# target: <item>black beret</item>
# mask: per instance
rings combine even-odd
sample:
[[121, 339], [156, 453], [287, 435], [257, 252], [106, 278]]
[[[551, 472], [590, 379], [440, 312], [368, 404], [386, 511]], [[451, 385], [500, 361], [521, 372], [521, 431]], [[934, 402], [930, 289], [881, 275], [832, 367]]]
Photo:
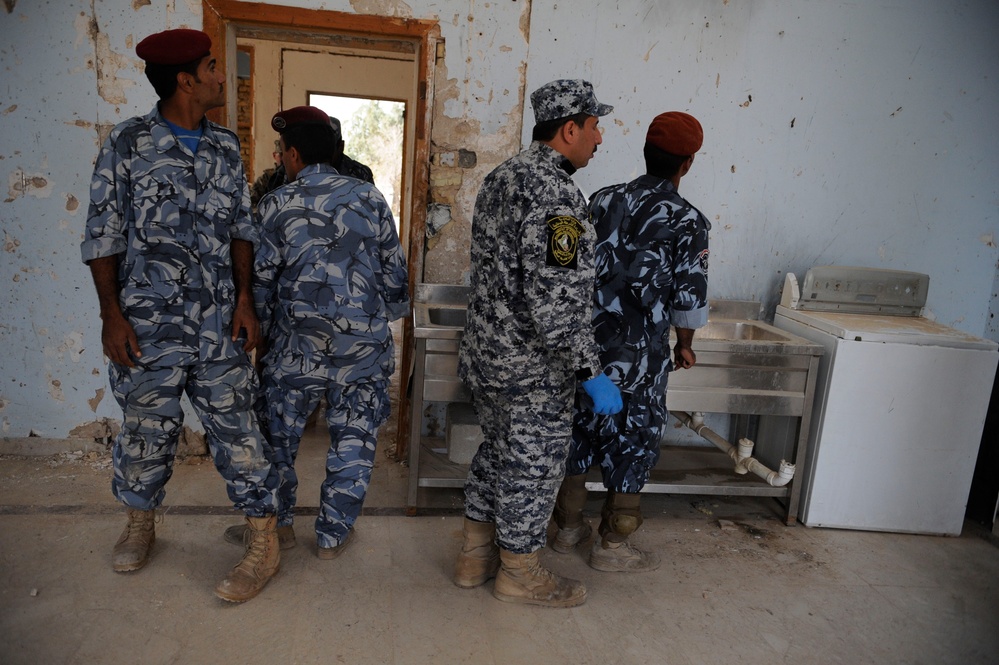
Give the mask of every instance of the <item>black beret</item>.
[[174, 29], [157, 33], [146, 37], [136, 46], [136, 55], [147, 63], [161, 65], [179, 65], [201, 59], [210, 54], [212, 42], [209, 36], [202, 31], [187, 29]]

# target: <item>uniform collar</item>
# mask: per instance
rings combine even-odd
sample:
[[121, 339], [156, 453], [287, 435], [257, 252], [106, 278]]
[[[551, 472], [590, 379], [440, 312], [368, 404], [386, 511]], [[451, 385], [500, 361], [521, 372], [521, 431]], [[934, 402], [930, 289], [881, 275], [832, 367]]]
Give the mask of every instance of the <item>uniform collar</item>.
[[675, 186], [671, 180], [648, 174], [644, 174], [636, 178], [634, 182], [647, 189], [657, 189], [668, 193], [677, 191]]
[[337, 172], [329, 163], [318, 163], [304, 166], [298, 173], [295, 180], [301, 179], [304, 176], [323, 173], [336, 174]]
[[[180, 146], [180, 143], [162, 115], [157, 104], [145, 118], [149, 126], [155, 144], [160, 152], [165, 152], [175, 146]], [[213, 129], [214, 125], [204, 117], [201, 121], [201, 127], [203, 132], [202, 139], [210, 142], [213, 146], [220, 148], [221, 144]]]
[[529, 149], [535, 152], [540, 156], [548, 161], [558, 170], [565, 173], [569, 176], [573, 175], [577, 170], [565, 156], [550, 146], [540, 141], [533, 141]]

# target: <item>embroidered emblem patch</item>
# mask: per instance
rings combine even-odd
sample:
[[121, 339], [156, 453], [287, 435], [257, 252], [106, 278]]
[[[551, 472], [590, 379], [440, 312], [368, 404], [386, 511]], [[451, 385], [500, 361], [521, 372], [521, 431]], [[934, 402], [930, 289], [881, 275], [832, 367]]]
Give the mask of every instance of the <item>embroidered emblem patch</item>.
[[709, 251], [707, 248], [698, 253], [698, 262], [700, 266], [702, 274], [708, 275], [708, 263]]
[[548, 228], [546, 264], [551, 266], [572, 269], [576, 269], [578, 264], [577, 255], [579, 240], [585, 229], [576, 218], [571, 216], [556, 216], [547, 220], [546, 224]]

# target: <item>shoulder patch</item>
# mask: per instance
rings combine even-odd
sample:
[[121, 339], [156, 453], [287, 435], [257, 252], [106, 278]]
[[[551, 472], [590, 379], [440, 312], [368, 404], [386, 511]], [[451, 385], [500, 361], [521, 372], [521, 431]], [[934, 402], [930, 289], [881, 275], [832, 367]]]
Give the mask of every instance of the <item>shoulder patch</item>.
[[565, 215], [550, 216], [547, 222], [547, 241], [546, 264], [550, 266], [571, 269], [575, 270], [578, 266], [577, 253], [580, 238], [584, 232], [584, 228], [577, 218]]
[[697, 258], [699, 263], [702, 274], [707, 275], [708, 273], [708, 267], [709, 249], [705, 248], [699, 253]]

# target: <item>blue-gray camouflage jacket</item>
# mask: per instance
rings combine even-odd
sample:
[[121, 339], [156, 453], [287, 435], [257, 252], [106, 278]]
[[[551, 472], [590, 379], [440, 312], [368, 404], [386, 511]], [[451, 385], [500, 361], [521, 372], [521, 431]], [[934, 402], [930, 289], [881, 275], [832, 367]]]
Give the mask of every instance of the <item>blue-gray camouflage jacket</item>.
[[147, 116], [133, 118], [115, 126], [102, 147], [94, 169], [85, 238], [80, 245], [84, 262], [117, 254], [121, 310], [135, 330], [142, 352], [142, 365], [168, 366], [232, 358], [242, 353], [242, 343], [230, 340], [235, 293], [229, 242], [234, 238], [256, 243], [258, 237], [249, 212], [249, 196], [236, 134], [207, 120], [202, 121], [203, 135], [195, 155], [179, 141], [155, 107]]
[[524, 384], [554, 371], [571, 374], [580, 370], [584, 379], [603, 371], [590, 323], [593, 285], [593, 234], [583, 196], [562, 165], [564, 156], [543, 143], [534, 142], [529, 148], [500, 165], [487, 176], [477, 196], [472, 231], [471, 262], [471, 291], [468, 317], [460, 349], [460, 369], [465, 380], [491, 381], [499, 385], [515, 380]]
[[596, 232], [596, 287], [594, 293], [593, 323], [602, 361], [611, 368], [607, 371], [624, 392], [651, 391], [664, 395], [669, 371], [672, 367], [669, 344], [670, 327], [695, 328], [703, 326], [707, 319], [708, 220], [679, 194], [671, 181], [644, 174], [630, 183], [604, 188], [590, 198], [590, 211]]
[[409, 314], [408, 271], [389, 205], [373, 185], [338, 173], [328, 164], [315, 164], [304, 167], [295, 180], [265, 195], [258, 204], [262, 236], [256, 259], [254, 293], [262, 328], [271, 348], [267, 357], [294, 356], [302, 359], [294, 364], [296, 371], [325, 371], [341, 381], [388, 378], [394, 369], [390, 322]]

